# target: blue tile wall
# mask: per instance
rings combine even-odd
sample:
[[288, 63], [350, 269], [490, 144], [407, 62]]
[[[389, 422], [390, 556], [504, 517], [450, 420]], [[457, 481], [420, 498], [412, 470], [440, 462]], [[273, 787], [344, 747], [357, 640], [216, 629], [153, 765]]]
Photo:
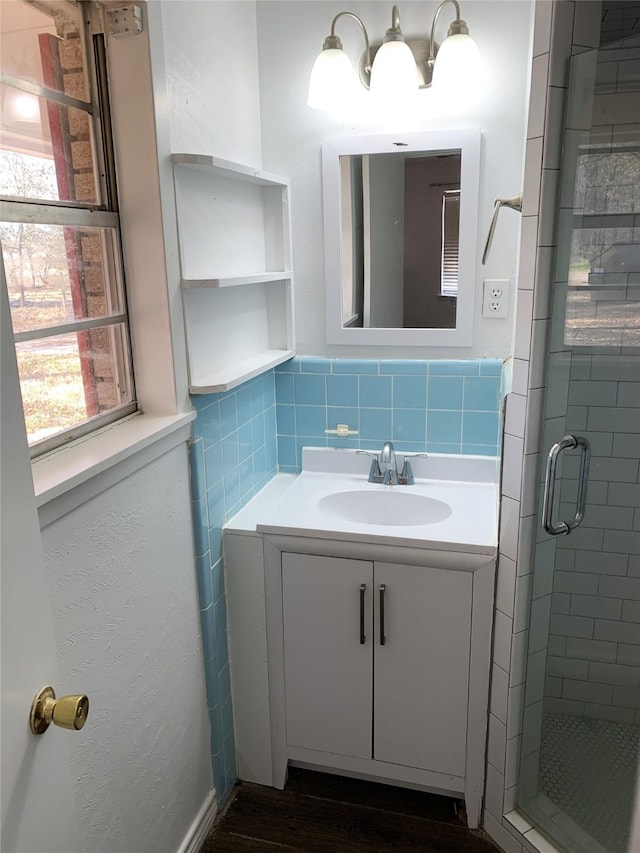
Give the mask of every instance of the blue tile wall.
[[[229, 666], [222, 552], [222, 525], [278, 472], [298, 472], [302, 445], [379, 449], [382, 441], [392, 438], [398, 450], [495, 455], [499, 452], [502, 361], [497, 359], [452, 361], [304, 358], [296, 358], [227, 393], [192, 397], [197, 413], [190, 456], [195, 541], [208, 704], [211, 728], [211, 754], [215, 786], [220, 806], [225, 802], [236, 780], [235, 752]], [[348, 438], [326, 435], [324, 429], [335, 429], [338, 423], [346, 423], [359, 434]]]
[[197, 413], [190, 453], [190, 462], [195, 544], [208, 705], [211, 729], [211, 755], [214, 779], [219, 806], [225, 802], [236, 780], [235, 752], [227, 636], [226, 608], [222, 554], [222, 525], [276, 474], [277, 468], [276, 445], [275, 386], [273, 370], [264, 375], [248, 382], [230, 392], [192, 397]]
[[[279, 471], [299, 472], [302, 446], [330, 446], [375, 449], [386, 439], [394, 440], [397, 450], [463, 454], [497, 455], [499, 451], [502, 359], [473, 359], [452, 361], [335, 359], [302, 357], [293, 359], [277, 367], [275, 373], [278, 461]], [[326, 434], [324, 429], [335, 429], [338, 423], [345, 423], [359, 434], [346, 438]]]

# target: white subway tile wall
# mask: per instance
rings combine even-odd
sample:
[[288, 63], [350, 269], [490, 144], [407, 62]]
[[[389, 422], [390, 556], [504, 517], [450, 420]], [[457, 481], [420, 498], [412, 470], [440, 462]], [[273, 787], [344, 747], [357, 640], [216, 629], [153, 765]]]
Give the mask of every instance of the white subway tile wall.
[[[564, 641], [564, 653], [548, 658], [548, 674], [557, 678], [547, 683], [546, 697], [555, 699], [554, 711], [640, 724], [640, 585], [640, 578], [634, 575], [634, 555], [640, 552], [640, 534], [634, 527], [635, 513], [640, 505], [640, 385], [640, 364], [637, 355], [603, 352], [572, 355], [568, 393], [569, 415], [593, 444], [587, 509], [582, 527], [558, 543], [568, 570], [554, 572], [551, 633], [553, 643]], [[574, 511], [577, 488], [577, 459], [566, 457], [559, 512], [569, 518]]]
[[[565, 317], [566, 286], [554, 287], [553, 261], [568, 255], [573, 221], [573, 196], [569, 199], [570, 215], [557, 218], [568, 56], [599, 44], [599, 4], [563, 0], [535, 3], [532, 79], [525, 168], [512, 392], [507, 404], [505, 453], [491, 702], [491, 713], [497, 720], [490, 725], [484, 827], [505, 850], [554, 850], [537, 831], [502, 817], [519, 802], [519, 787], [527, 800], [537, 794], [543, 712], [578, 713], [618, 720], [623, 713], [630, 720], [640, 693], [636, 677], [639, 651], [638, 597], [626, 582], [640, 584], [638, 477], [639, 380], [637, 355], [617, 349], [618, 358], [603, 362], [597, 349], [567, 350], [562, 332], [549, 341], [552, 303], [555, 316]], [[584, 526], [559, 542], [546, 536], [538, 520], [541, 452], [567, 431], [589, 431], [594, 457], [587, 516]], [[542, 417], [549, 349], [561, 382], [553, 399], [546, 399], [546, 421]], [[574, 507], [578, 485], [574, 475], [562, 483], [560, 511]], [[509, 657], [505, 652], [505, 631], [512, 629]], [[616, 86], [625, 78], [620, 68], [616, 70]], [[505, 751], [496, 741], [505, 734], [507, 739]]]

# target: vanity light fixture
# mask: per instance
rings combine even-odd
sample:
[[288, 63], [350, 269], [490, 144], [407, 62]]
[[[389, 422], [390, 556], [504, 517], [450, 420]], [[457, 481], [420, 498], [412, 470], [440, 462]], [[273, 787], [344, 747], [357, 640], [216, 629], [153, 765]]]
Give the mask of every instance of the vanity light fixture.
[[[337, 14], [332, 21], [330, 35], [325, 39], [322, 50], [316, 59], [311, 74], [308, 99], [309, 106], [324, 110], [334, 109], [344, 103], [354, 91], [355, 78], [351, 64], [344, 52], [341, 40], [335, 33], [336, 22], [343, 16], [351, 17], [361, 28], [365, 42], [365, 50], [360, 60], [358, 68], [360, 83], [373, 94], [395, 100], [409, 98], [416, 90], [431, 87], [454, 97], [464, 89], [477, 84], [480, 71], [480, 55], [475, 41], [471, 38], [467, 24], [460, 16], [460, 6], [457, 0], [443, 0], [434, 15], [429, 38], [405, 40], [400, 27], [399, 7], [392, 7], [392, 23], [381, 43], [371, 44], [364, 22], [354, 13], [344, 11]], [[456, 17], [449, 27], [447, 36], [440, 47], [435, 41], [435, 28], [443, 8], [450, 3], [454, 4]]]
[[336, 22], [342, 17], [346, 16], [356, 21], [361, 28], [365, 42], [365, 51], [363, 55], [363, 72], [366, 76], [366, 82], [362, 82], [368, 89], [371, 70], [371, 50], [367, 31], [361, 19], [352, 12], [339, 12], [332, 21], [330, 35], [326, 37], [321, 51], [314, 63], [310, 78], [308, 96], [308, 105], [316, 109], [330, 110], [338, 103], [347, 99], [354, 87], [353, 71], [350, 61], [344, 52], [341, 40], [335, 33]]
[[[467, 86], [476, 89], [481, 73], [480, 55], [476, 42], [471, 38], [467, 24], [460, 16], [460, 7], [457, 0], [444, 0], [437, 9], [432, 24], [429, 45], [429, 55], [428, 64], [432, 71], [432, 85], [443, 94], [457, 95]], [[456, 18], [450, 25], [445, 39], [439, 49], [435, 47], [434, 32], [439, 15], [446, 3], [453, 3], [456, 10]]]
[[382, 43], [378, 49], [372, 65], [369, 84], [372, 94], [378, 98], [383, 98], [389, 102], [399, 98], [403, 100], [410, 97], [418, 91], [419, 80], [414, 56], [401, 31], [398, 7], [394, 5], [392, 11], [392, 26], [387, 30]]

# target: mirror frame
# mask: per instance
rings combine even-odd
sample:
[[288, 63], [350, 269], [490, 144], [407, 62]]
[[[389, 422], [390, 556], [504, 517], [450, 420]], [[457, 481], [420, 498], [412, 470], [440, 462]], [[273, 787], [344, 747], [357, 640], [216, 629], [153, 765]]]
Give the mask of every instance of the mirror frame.
[[[323, 141], [322, 162], [327, 340], [328, 344], [353, 345], [468, 347], [472, 345], [477, 261], [478, 200], [479, 194], [481, 135], [479, 128], [333, 138]], [[422, 328], [364, 328], [342, 327], [341, 230], [340, 167], [339, 160], [340, 156], [379, 153], [397, 153], [399, 149], [406, 153], [428, 152], [432, 153], [461, 150], [461, 183], [459, 273], [455, 329]]]

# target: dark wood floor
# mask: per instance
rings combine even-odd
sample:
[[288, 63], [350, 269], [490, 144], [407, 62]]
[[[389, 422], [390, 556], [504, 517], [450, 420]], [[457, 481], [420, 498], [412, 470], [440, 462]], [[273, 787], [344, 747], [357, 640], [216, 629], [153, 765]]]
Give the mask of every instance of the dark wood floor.
[[454, 800], [421, 792], [291, 768], [285, 791], [246, 783], [239, 784], [202, 848], [200, 853], [275, 853], [279, 851], [305, 851], [309, 853], [396, 853], [414, 851], [422, 853], [496, 853], [497, 849], [481, 831], [470, 832], [460, 817], [456, 815]]

